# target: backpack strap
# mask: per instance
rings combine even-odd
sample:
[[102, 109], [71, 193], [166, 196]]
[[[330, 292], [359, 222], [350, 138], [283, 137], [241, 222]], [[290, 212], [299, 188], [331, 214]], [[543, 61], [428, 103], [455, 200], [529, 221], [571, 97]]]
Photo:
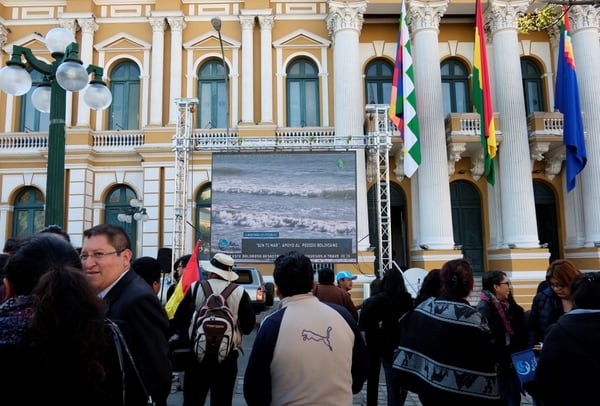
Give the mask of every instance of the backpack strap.
[[192, 301], [194, 304], [194, 310], [200, 306], [200, 303], [198, 303], [198, 289], [201, 284], [201, 281], [197, 281], [193, 283], [192, 288]]
[[206, 280], [201, 280], [200, 283], [204, 293], [205, 301], [213, 292], [212, 287], [208, 281]]
[[227, 299], [230, 295], [238, 286], [238, 285], [234, 283], [230, 283], [221, 293], [221, 294], [226, 301]]

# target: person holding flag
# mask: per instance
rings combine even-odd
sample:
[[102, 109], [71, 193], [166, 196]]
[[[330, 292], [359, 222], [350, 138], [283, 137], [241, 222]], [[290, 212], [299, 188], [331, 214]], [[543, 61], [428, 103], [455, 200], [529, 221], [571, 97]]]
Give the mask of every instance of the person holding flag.
[[169, 319], [173, 319], [175, 313], [180, 303], [191, 285], [195, 282], [201, 279], [198, 264], [198, 253], [201, 247], [201, 241], [198, 240], [191, 256], [187, 262], [177, 284], [174, 289], [167, 302], [165, 308]]
[[563, 142], [565, 146], [566, 154], [565, 163], [566, 161], [567, 193], [576, 187], [576, 177], [587, 164], [587, 155], [584, 134], [583, 124], [573, 50], [572, 46], [568, 14], [566, 10], [561, 20], [556, 85], [555, 108], [563, 114]]
[[[183, 398], [185, 405], [203, 405], [210, 390], [211, 406], [231, 406], [237, 373], [237, 365], [238, 351], [242, 346], [242, 335], [250, 334], [256, 325], [256, 317], [248, 294], [240, 285], [236, 286], [226, 298], [226, 304], [231, 311], [236, 328], [233, 335], [233, 350], [220, 362], [213, 358], [204, 358], [200, 363], [194, 356], [184, 370]], [[185, 279], [188, 269], [197, 270], [187, 278], [198, 278], [190, 284], [176, 309], [172, 322], [172, 327], [177, 337], [190, 337], [190, 327], [194, 313], [204, 304], [206, 297], [204, 290], [201, 286], [195, 287], [196, 284], [200, 284], [198, 271], [197, 250], [195, 250], [185, 270], [181, 280]], [[233, 270], [234, 262], [232, 257], [223, 253], [217, 253], [208, 261], [201, 261], [201, 270], [207, 273], [207, 281], [213, 293], [220, 294], [231, 284], [238, 279], [238, 274]]]

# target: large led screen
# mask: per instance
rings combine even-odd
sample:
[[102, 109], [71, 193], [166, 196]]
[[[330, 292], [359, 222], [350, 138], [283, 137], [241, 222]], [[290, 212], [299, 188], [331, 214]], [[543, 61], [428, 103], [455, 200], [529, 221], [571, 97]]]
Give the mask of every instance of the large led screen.
[[342, 263], [357, 262], [356, 237], [356, 177], [355, 152], [346, 152], [290, 152], [256, 153], [214, 153], [212, 163], [211, 242], [212, 254], [223, 251], [239, 261], [250, 262], [273, 262], [278, 255], [294, 250], [304, 253], [314, 262]]

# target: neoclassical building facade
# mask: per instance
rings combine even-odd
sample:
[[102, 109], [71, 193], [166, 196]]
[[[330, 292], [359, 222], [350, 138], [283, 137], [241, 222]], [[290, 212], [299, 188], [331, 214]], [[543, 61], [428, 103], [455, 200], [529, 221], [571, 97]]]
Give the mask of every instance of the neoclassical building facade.
[[[43, 39], [50, 28], [65, 27], [75, 35], [83, 63], [104, 67], [104, 79], [114, 95], [112, 105], [104, 111], [89, 110], [78, 93], [66, 93], [65, 227], [77, 246], [84, 230], [97, 223], [110, 222], [124, 225], [132, 238], [136, 255], [156, 256], [159, 249], [173, 246], [176, 163], [172, 143], [178, 124], [178, 99], [197, 98], [192, 136], [204, 140], [232, 137], [236, 139], [317, 140], [328, 136], [361, 137], [368, 133], [368, 106], [389, 104], [401, 3], [384, 1], [308, 1], [104, 0], [0, 0], [0, 39], [3, 67], [10, 58], [13, 44], [29, 48], [40, 60], [53, 61]], [[496, 185], [485, 182], [477, 114], [473, 114], [470, 92], [474, 36], [474, 1], [407, 1], [413, 54], [422, 158], [417, 174], [409, 179], [402, 172], [402, 147], [395, 131], [389, 155], [391, 240], [396, 262], [404, 267], [436, 268], [449, 259], [465, 256], [479, 272], [496, 269], [508, 271], [518, 300], [527, 305], [551, 258], [569, 258], [584, 270], [600, 270], [600, 96], [599, 8], [575, 5], [569, 10], [589, 160], [573, 191], [566, 193], [562, 139], [562, 116], [553, 109], [558, 40], [557, 27], [527, 34], [518, 32], [516, 18], [528, 9], [528, 0], [492, 1], [483, 4], [498, 144]], [[31, 90], [24, 96], [0, 95], [0, 240], [33, 233], [44, 225], [48, 126], [49, 116], [32, 108]], [[358, 263], [343, 266], [354, 273], [372, 274], [377, 233], [377, 177], [373, 175], [373, 153], [356, 146]], [[197, 239], [210, 242], [211, 155], [217, 148], [196, 148], [190, 155], [185, 211], [191, 225], [183, 242], [189, 253]], [[148, 221], [119, 222], [118, 216], [128, 210], [130, 199], [142, 200]], [[210, 23], [215, 15], [223, 22], [219, 33]], [[32, 71], [34, 86], [44, 78]]]

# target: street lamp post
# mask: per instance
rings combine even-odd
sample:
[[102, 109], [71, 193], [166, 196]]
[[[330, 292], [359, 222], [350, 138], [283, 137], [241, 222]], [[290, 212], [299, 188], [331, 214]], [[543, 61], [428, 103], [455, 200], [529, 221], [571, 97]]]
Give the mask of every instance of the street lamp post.
[[149, 218], [146, 208], [143, 207], [143, 203], [136, 199], [131, 199], [129, 203], [130, 207], [126, 208], [123, 213], [118, 214], [117, 218], [120, 222], [131, 223], [133, 221], [139, 221], [146, 222]]
[[[28, 69], [44, 74], [44, 82], [32, 93], [32, 103], [39, 111], [49, 113], [48, 150], [45, 219], [45, 225], [55, 224], [64, 227], [65, 174], [65, 137], [66, 91], [76, 92], [83, 91], [83, 100], [91, 109], [102, 110], [108, 107], [113, 99], [111, 93], [102, 80], [103, 69], [93, 65], [84, 68], [78, 57], [79, 48], [72, 33], [64, 28], [54, 28], [48, 32], [45, 38], [46, 46], [55, 60], [50, 64], [38, 59], [29, 48], [13, 45], [13, 53], [5, 68], [0, 69], [0, 89], [9, 94], [18, 96], [26, 94], [33, 84]], [[93, 79], [88, 82], [90, 73]]]
[[223, 42], [221, 33], [221, 29], [222, 23], [220, 17], [213, 17], [211, 20], [211, 24], [217, 32], [220, 45], [222, 59], [222, 63], [224, 78], [225, 93], [226, 109], [226, 137], [229, 138], [229, 123], [230, 119], [229, 106], [229, 94], [228, 77], [227, 66], [225, 61], [224, 52]]

